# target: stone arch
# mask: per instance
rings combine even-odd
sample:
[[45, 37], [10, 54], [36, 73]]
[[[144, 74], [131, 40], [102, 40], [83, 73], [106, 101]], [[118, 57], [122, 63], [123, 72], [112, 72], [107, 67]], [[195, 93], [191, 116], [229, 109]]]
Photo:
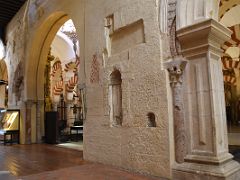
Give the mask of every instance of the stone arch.
[[240, 0], [233, 0], [229, 1], [223, 0], [221, 2], [220, 0], [219, 6], [220, 7], [219, 10], [218, 16], [220, 21], [221, 20], [225, 13], [226, 14], [228, 12], [234, 7], [240, 4]]
[[223, 63], [228, 64], [233, 63], [231, 64], [236, 63], [233, 61], [237, 61], [238, 63], [240, 56], [240, 34], [239, 36], [240, 28], [240, 20], [239, 16], [240, 6], [240, 1], [236, 0], [237, 1], [227, 1], [223, 0], [225, 1], [221, 1], [220, 5], [219, 14], [219, 19], [220, 23], [232, 30], [231, 39], [224, 43], [221, 48], [224, 50], [224, 54], [222, 58]]
[[44, 69], [47, 61], [46, 61], [49, 50], [51, 43], [60, 27], [69, 19], [69, 16], [63, 12], [55, 12], [55, 13], [51, 15], [44, 21], [40, 27], [36, 32], [34, 36], [35, 38], [32, 40], [30, 53], [27, 59], [30, 61], [26, 63], [26, 76], [25, 74], [26, 80], [26, 93], [25, 97], [26, 99], [37, 100], [43, 100], [44, 98], [44, 93], [43, 89], [44, 83], [44, 77], [42, 76], [44, 73]]
[[[221, 0], [219, 7], [219, 22], [232, 31], [231, 38], [222, 45], [221, 48], [223, 50], [223, 54], [221, 59], [222, 61], [222, 69], [223, 75], [225, 100], [226, 114], [228, 133], [228, 138], [231, 145], [235, 145], [236, 142], [232, 142], [232, 132], [239, 120], [239, 108], [240, 86], [240, 76], [239, 78], [240, 70], [240, 66], [239, 62], [240, 56], [240, 19], [239, 15], [240, 7], [240, 0], [233, 0], [229, 1], [225, 0]], [[239, 135], [239, 131], [234, 131], [234, 133]]]
[[[24, 143], [29, 143], [40, 142], [42, 137], [44, 134], [44, 77], [43, 75], [44, 73], [50, 46], [57, 32], [64, 23], [69, 20], [71, 15], [68, 15], [67, 11], [60, 11], [52, 9], [45, 13], [41, 20], [38, 19], [37, 24], [33, 24], [29, 31], [31, 32], [29, 36], [30, 41], [28, 41], [26, 53], [25, 69], [24, 74], [25, 79], [24, 84], [24, 99], [26, 107], [26, 114], [24, 115], [26, 120], [24, 127], [26, 133]], [[83, 33], [82, 29], [77, 29], [77, 34], [82, 37]], [[83, 66], [79, 71], [84, 75], [84, 61]], [[36, 112], [36, 116], [31, 116], [32, 112]], [[82, 25], [80, 21], [76, 23]], [[82, 56], [83, 53], [77, 53]], [[84, 81], [85, 76], [84, 76], [82, 81]], [[72, 19], [74, 23], [74, 19]]]
[[[25, 89], [24, 94], [26, 108], [25, 121], [23, 128], [26, 134], [24, 140], [21, 142], [26, 143], [30, 143], [41, 142], [41, 139], [44, 134], [44, 73], [45, 67], [47, 63], [47, 58], [52, 40], [53, 40], [58, 30], [69, 18], [65, 12], [59, 11], [51, 14], [43, 20], [36, 30], [33, 31], [34, 33], [30, 35], [31, 40], [27, 46], [27, 50], [28, 54], [26, 54], [25, 71], [24, 78], [25, 76], [24, 89]], [[32, 116], [33, 112], [36, 112], [36, 116]]]
[[116, 84], [117, 82], [117, 84], [121, 83], [122, 79], [121, 76], [122, 76], [120, 71], [118, 69], [114, 69], [114, 71], [110, 74], [110, 78], [111, 84]]

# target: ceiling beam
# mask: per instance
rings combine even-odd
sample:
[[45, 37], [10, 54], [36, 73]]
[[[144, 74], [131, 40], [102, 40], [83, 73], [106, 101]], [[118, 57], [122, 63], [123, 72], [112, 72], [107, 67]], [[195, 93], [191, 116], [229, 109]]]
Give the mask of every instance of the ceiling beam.
[[3, 41], [4, 44], [5, 42], [5, 28], [7, 25], [19, 10], [24, 4], [27, 0], [0, 0], [0, 37]]

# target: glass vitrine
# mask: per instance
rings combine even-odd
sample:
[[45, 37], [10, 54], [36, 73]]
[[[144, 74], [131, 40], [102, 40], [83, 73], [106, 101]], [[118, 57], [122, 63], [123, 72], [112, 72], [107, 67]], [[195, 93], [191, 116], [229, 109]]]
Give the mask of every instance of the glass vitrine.
[[1, 139], [4, 143], [4, 144], [8, 143], [12, 143], [15, 142], [19, 143], [20, 125], [20, 110], [16, 109], [9, 109], [5, 110], [3, 109], [1, 110], [0, 111], [0, 131]]

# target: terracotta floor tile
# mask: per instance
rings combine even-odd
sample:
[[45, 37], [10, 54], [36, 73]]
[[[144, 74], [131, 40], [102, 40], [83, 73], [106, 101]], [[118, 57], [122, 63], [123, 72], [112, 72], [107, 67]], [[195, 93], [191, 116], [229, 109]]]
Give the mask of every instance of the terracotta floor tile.
[[126, 180], [155, 180], [161, 178], [156, 178], [132, 173], [109, 166], [104, 165], [95, 163], [91, 163], [83, 160], [83, 155], [82, 151], [75, 150], [58, 147], [54, 145], [40, 144], [33, 145], [20, 145], [6, 146], [0, 145], [0, 170], [4, 170], [9, 171], [18, 179], [29, 180], [55, 180], [53, 179], [62, 180]]

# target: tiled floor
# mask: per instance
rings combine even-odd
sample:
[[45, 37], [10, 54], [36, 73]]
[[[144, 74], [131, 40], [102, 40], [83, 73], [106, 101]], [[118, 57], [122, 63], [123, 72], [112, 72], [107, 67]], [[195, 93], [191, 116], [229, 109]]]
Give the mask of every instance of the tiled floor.
[[105, 166], [101, 164], [91, 163], [87, 163], [83, 165], [67, 168], [62, 169], [33, 175], [28, 176], [24, 177], [21, 177], [21, 179], [26, 180], [50, 180], [54, 179], [61, 180], [78, 180], [76, 179], [85, 180], [158, 180], [156, 179], [161, 180], [160, 178], [153, 178], [131, 173], [114, 168], [109, 166]]
[[127, 172], [116, 168], [99, 164], [83, 161], [82, 156], [82, 152], [80, 151], [58, 147], [53, 145], [39, 144], [34, 145], [20, 145], [6, 146], [0, 145], [0, 171], [10, 171], [17, 179], [36, 180], [50, 180], [54, 179], [61, 180], [73, 180], [77, 179], [84, 180], [149, 180], [160, 179]]
[[36, 145], [20, 145], [6, 146], [0, 145], [0, 170], [10, 171], [13, 175], [18, 176], [22, 176], [39, 173], [47, 171], [55, 170], [84, 164], [82, 157], [82, 152], [74, 150], [64, 149], [66, 148], [60, 148], [53, 145], [38, 144]]

